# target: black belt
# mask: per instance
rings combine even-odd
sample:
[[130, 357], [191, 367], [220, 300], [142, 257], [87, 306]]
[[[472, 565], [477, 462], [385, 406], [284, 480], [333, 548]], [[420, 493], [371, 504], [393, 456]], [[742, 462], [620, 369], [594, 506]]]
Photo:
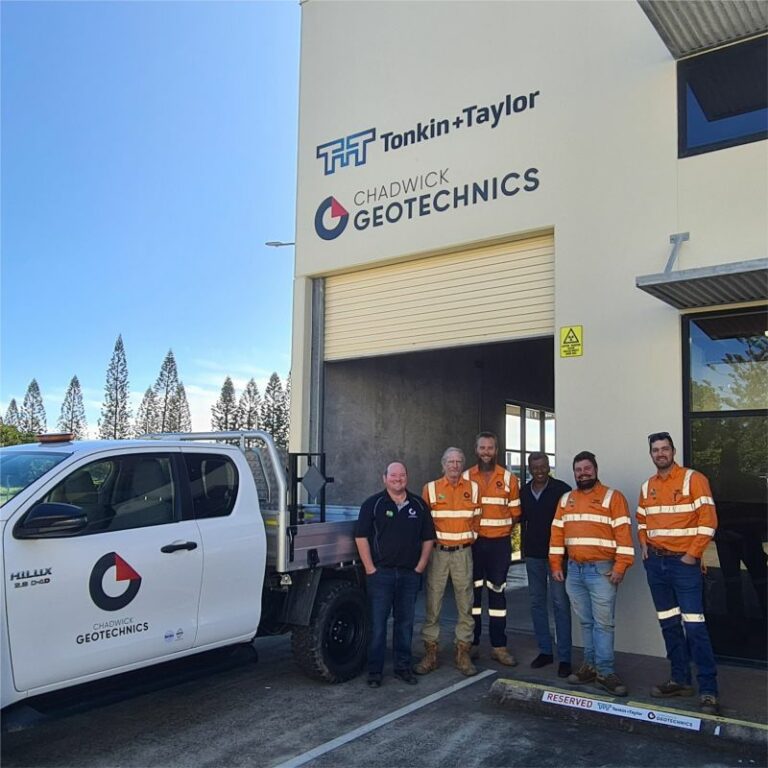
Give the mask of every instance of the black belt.
[[446, 552], [453, 552], [461, 550], [471, 546], [471, 543], [455, 546], [445, 546], [441, 544], [436, 543], [435, 548], [441, 551]]
[[656, 556], [663, 557], [682, 557], [685, 553], [681, 552], [677, 552], [662, 548], [654, 546], [649, 546], [649, 548]]

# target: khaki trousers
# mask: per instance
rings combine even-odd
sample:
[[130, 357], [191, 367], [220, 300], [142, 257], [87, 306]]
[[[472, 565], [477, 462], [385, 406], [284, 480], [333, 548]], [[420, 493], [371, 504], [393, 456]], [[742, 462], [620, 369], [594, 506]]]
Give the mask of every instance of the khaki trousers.
[[440, 551], [439, 547], [432, 552], [426, 575], [425, 598], [425, 619], [421, 634], [423, 641], [438, 642], [440, 629], [439, 622], [444, 595], [449, 576], [452, 582], [458, 617], [455, 632], [456, 641], [473, 643], [474, 623], [472, 614], [473, 596], [473, 578], [472, 551], [470, 547], [451, 552]]

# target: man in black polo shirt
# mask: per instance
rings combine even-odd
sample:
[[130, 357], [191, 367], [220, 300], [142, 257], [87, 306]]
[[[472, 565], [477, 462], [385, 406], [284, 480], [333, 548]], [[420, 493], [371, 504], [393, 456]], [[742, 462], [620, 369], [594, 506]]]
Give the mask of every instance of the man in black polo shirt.
[[367, 589], [371, 628], [368, 651], [368, 686], [377, 688], [381, 685], [386, 646], [387, 620], [392, 609], [394, 618], [393, 635], [394, 675], [410, 685], [418, 682], [412, 670], [411, 648], [416, 598], [433, 546], [435, 531], [430, 511], [423, 499], [407, 491], [407, 471], [404, 463], [395, 461], [389, 464], [383, 477], [385, 490], [367, 499], [361, 507], [355, 530], [355, 541], [367, 575]]
[[569, 485], [550, 476], [549, 460], [545, 453], [534, 452], [529, 455], [528, 466], [532, 479], [523, 488], [520, 494], [522, 513], [522, 547], [526, 565], [531, 612], [535, 635], [540, 653], [531, 663], [532, 668], [539, 668], [552, 663], [554, 659], [552, 639], [550, 631], [547, 594], [549, 585], [554, 610], [557, 650], [559, 659], [558, 676], [567, 677], [571, 672], [571, 615], [570, 602], [565, 590], [564, 582], [557, 582], [551, 578], [548, 559], [551, 524], [561, 497], [572, 489]]

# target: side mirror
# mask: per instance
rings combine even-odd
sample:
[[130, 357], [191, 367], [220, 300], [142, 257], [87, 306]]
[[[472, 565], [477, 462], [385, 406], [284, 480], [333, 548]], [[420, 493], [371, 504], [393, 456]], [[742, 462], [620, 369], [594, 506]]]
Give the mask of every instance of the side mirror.
[[27, 514], [15, 527], [13, 533], [14, 537], [18, 539], [42, 538], [70, 536], [82, 531], [86, 526], [88, 521], [86, 515], [80, 507], [70, 504], [49, 502], [39, 504], [32, 508]]

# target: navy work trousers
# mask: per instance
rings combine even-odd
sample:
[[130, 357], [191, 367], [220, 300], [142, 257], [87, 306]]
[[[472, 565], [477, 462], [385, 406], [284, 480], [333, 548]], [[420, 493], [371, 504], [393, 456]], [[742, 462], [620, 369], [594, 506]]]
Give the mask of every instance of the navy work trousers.
[[643, 561], [654, 604], [656, 609], [671, 666], [671, 680], [680, 684], [690, 685], [691, 681], [690, 658], [696, 663], [699, 693], [717, 695], [718, 691], [714, 656], [703, 612], [703, 579], [699, 562], [688, 564], [682, 562], [681, 555], [659, 555], [649, 546], [647, 559]]
[[507, 576], [511, 561], [511, 543], [509, 535], [497, 538], [479, 537], [472, 546], [474, 599], [472, 611], [474, 622], [474, 634], [473, 645], [479, 645], [482, 628], [482, 597], [484, 588], [488, 590], [489, 631], [491, 646], [495, 648], [506, 647], [506, 624], [507, 614], [505, 593]]

